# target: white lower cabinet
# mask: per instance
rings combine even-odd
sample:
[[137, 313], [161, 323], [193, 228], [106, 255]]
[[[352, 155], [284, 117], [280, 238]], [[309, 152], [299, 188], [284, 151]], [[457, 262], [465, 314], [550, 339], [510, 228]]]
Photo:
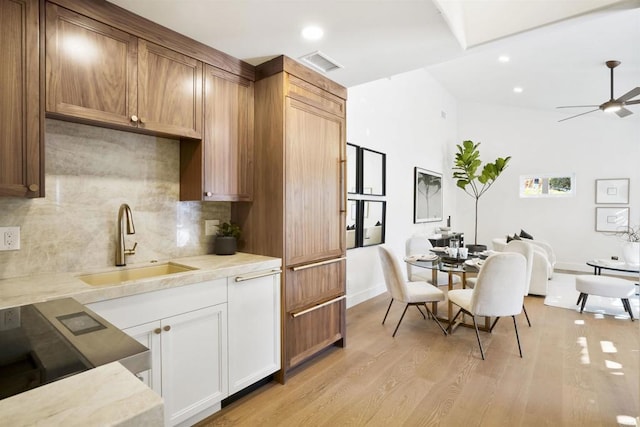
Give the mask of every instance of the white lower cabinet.
[[233, 394], [272, 374], [280, 369], [280, 276], [279, 271], [237, 276], [228, 279], [229, 335], [229, 393]]
[[280, 270], [275, 270], [248, 274], [92, 303], [87, 306], [151, 350], [151, 369], [138, 375], [150, 388], [163, 397], [165, 408], [165, 424], [169, 426], [194, 424], [219, 410], [223, 399], [280, 370]]
[[165, 424], [170, 425], [177, 425], [210, 408], [228, 395], [227, 378], [227, 304], [220, 304], [122, 330], [136, 339], [151, 350], [152, 360], [151, 369], [139, 375], [148, 386], [163, 397], [165, 402]]

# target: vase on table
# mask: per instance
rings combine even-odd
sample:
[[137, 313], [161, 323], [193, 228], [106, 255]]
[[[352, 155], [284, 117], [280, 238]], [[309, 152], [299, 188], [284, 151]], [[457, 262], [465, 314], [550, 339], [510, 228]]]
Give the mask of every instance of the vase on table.
[[624, 242], [622, 246], [622, 252], [623, 258], [626, 263], [630, 265], [640, 265], [640, 242]]

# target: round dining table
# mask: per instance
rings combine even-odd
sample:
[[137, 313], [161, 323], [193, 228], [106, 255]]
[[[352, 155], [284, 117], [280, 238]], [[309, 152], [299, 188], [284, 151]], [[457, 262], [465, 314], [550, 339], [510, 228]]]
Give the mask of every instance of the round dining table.
[[[465, 288], [467, 274], [477, 275], [479, 269], [473, 261], [476, 254], [465, 259], [455, 258], [455, 259], [444, 256], [433, 257], [432, 259], [426, 256], [424, 258], [416, 257], [409, 257], [405, 258], [405, 262], [410, 265], [432, 270], [432, 283], [437, 283], [437, 275], [438, 271], [444, 272], [448, 274], [448, 282], [447, 291], [454, 289], [453, 276], [458, 275], [461, 277], [462, 287]], [[437, 303], [433, 303], [432, 310], [439, 320], [448, 322], [453, 316], [453, 310], [452, 303], [447, 299], [447, 318], [442, 317], [438, 317]], [[479, 329], [488, 331], [490, 327], [490, 320], [487, 316], [483, 327], [479, 325]], [[474, 327], [465, 323], [460, 323], [464, 326]]]

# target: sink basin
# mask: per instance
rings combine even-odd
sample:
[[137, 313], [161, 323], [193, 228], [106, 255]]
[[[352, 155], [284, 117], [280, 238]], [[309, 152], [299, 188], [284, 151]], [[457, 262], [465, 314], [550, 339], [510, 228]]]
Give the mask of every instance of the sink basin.
[[170, 275], [197, 269], [182, 265], [171, 263], [163, 263], [154, 265], [142, 267], [138, 267], [101, 273], [81, 275], [78, 278], [88, 284], [94, 286], [119, 284], [123, 282]]

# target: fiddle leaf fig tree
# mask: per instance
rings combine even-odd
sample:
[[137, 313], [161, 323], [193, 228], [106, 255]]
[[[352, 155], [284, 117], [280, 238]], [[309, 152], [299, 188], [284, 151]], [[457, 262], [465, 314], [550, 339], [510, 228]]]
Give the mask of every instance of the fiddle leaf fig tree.
[[457, 180], [456, 185], [468, 194], [475, 199], [475, 219], [474, 242], [477, 246], [478, 203], [479, 199], [491, 186], [507, 166], [511, 157], [499, 158], [492, 162], [482, 164], [478, 148], [480, 144], [469, 140], [465, 140], [462, 145], [458, 144], [453, 169], [453, 178]]

